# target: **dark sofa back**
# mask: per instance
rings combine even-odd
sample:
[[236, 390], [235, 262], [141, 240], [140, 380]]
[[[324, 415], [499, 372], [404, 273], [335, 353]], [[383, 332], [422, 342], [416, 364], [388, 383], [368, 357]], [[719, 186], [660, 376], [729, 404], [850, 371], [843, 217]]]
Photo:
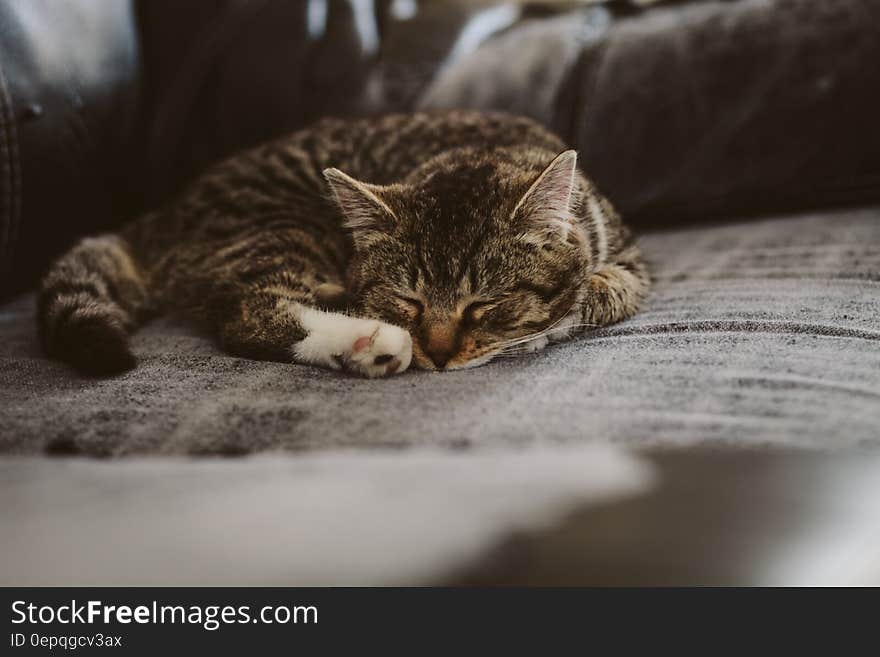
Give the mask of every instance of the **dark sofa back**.
[[134, 5], [130, 0], [26, 0], [0, 1], [0, 294], [19, 289], [39, 274], [50, 254], [56, 253], [77, 235], [114, 225], [131, 212], [129, 168], [133, 159], [131, 150], [138, 122], [140, 67]]
[[545, 121], [580, 151], [582, 164], [635, 224], [652, 225], [830, 203], [854, 203], [880, 197], [880, 3], [873, 0], [754, 0], [677, 2], [636, 13], [592, 7], [558, 12], [495, 0], [410, 3], [354, 1], [224, 0], [66, 0], [0, 1], [0, 298], [30, 286], [50, 260], [78, 236], [116, 226], [142, 209], [163, 202], [206, 165], [237, 150], [301, 127], [320, 116], [374, 113], [389, 110], [470, 106], [516, 110]]

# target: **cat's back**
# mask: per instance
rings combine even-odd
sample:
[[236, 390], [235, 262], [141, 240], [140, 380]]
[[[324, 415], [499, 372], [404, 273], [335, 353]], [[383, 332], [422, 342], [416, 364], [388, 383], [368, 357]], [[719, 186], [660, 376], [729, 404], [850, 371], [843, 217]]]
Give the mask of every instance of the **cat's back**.
[[310, 168], [317, 178], [326, 167], [338, 168], [359, 179], [378, 184], [388, 184], [403, 179], [409, 171], [429, 159], [448, 150], [464, 147], [487, 149], [528, 146], [558, 152], [565, 148], [561, 140], [534, 120], [500, 112], [479, 112], [464, 110], [391, 114], [378, 117], [347, 120], [343, 119], [324, 119], [307, 128], [266, 146], [265, 150], [300, 155], [296, 163]]
[[225, 238], [239, 230], [289, 215], [291, 206], [298, 208], [299, 221], [314, 224], [316, 230], [333, 230], [340, 222], [323, 174], [325, 169], [336, 168], [359, 180], [376, 184], [389, 184], [402, 181], [411, 171], [438, 155], [459, 148], [490, 150], [510, 147], [539, 149], [557, 154], [565, 148], [561, 140], [534, 120], [504, 112], [445, 111], [390, 114], [377, 117], [354, 119], [327, 118], [289, 135], [259, 146], [217, 164], [192, 183], [174, 202], [128, 227], [125, 236], [150, 251], [159, 252], [178, 242], [206, 241], [217, 234]]

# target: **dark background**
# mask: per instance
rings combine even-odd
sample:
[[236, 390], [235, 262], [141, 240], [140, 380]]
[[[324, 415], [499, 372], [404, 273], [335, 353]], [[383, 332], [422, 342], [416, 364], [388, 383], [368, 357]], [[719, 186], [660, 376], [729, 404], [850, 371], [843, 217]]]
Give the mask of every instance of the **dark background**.
[[[50, 260], [79, 236], [115, 227], [141, 210], [161, 204], [206, 165], [240, 149], [301, 127], [321, 116], [364, 114], [421, 107], [477, 106], [522, 111], [546, 122], [579, 150], [583, 166], [636, 226], [654, 226], [832, 204], [853, 204], [880, 197], [880, 4], [871, 0], [772, 0], [661, 2], [642, 11], [623, 1], [587, 9], [568, 2], [541, 5], [486, 0], [413, 3], [415, 15], [390, 0], [305, 2], [281, 0], [65, 0], [0, 0], [0, 299], [31, 287]], [[513, 75], [496, 75], [499, 58]], [[538, 29], [542, 36], [529, 42], [521, 37]]]

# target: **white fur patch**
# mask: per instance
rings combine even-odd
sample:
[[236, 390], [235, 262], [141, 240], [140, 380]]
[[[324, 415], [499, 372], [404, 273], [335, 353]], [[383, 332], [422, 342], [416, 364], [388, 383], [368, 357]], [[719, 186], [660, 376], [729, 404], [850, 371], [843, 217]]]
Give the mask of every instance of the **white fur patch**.
[[296, 361], [336, 369], [345, 369], [370, 377], [377, 377], [402, 372], [410, 365], [412, 353], [412, 342], [408, 332], [398, 327], [379, 321], [353, 317], [347, 315], [319, 310], [298, 304], [291, 304], [290, 312], [295, 313], [300, 324], [307, 332], [306, 338], [292, 345], [291, 350]]

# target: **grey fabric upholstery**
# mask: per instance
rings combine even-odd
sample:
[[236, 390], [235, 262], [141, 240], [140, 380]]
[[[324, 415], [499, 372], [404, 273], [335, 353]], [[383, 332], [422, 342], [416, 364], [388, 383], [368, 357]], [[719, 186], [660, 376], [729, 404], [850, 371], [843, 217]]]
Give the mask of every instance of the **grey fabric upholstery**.
[[880, 443], [880, 207], [682, 229], [645, 235], [642, 244], [654, 267], [656, 286], [645, 311], [630, 321], [527, 357], [499, 361], [472, 371], [438, 374], [414, 371], [388, 380], [368, 381], [295, 365], [242, 360], [222, 354], [198, 328], [169, 317], [155, 321], [134, 337], [140, 366], [122, 377], [108, 380], [86, 380], [40, 354], [35, 337], [32, 296], [23, 297], [0, 308], [0, 449], [22, 453], [56, 452], [113, 455], [138, 453], [236, 453], [276, 449], [309, 449], [336, 446], [428, 445], [453, 448], [587, 441], [649, 445], [793, 446], [826, 449]]

